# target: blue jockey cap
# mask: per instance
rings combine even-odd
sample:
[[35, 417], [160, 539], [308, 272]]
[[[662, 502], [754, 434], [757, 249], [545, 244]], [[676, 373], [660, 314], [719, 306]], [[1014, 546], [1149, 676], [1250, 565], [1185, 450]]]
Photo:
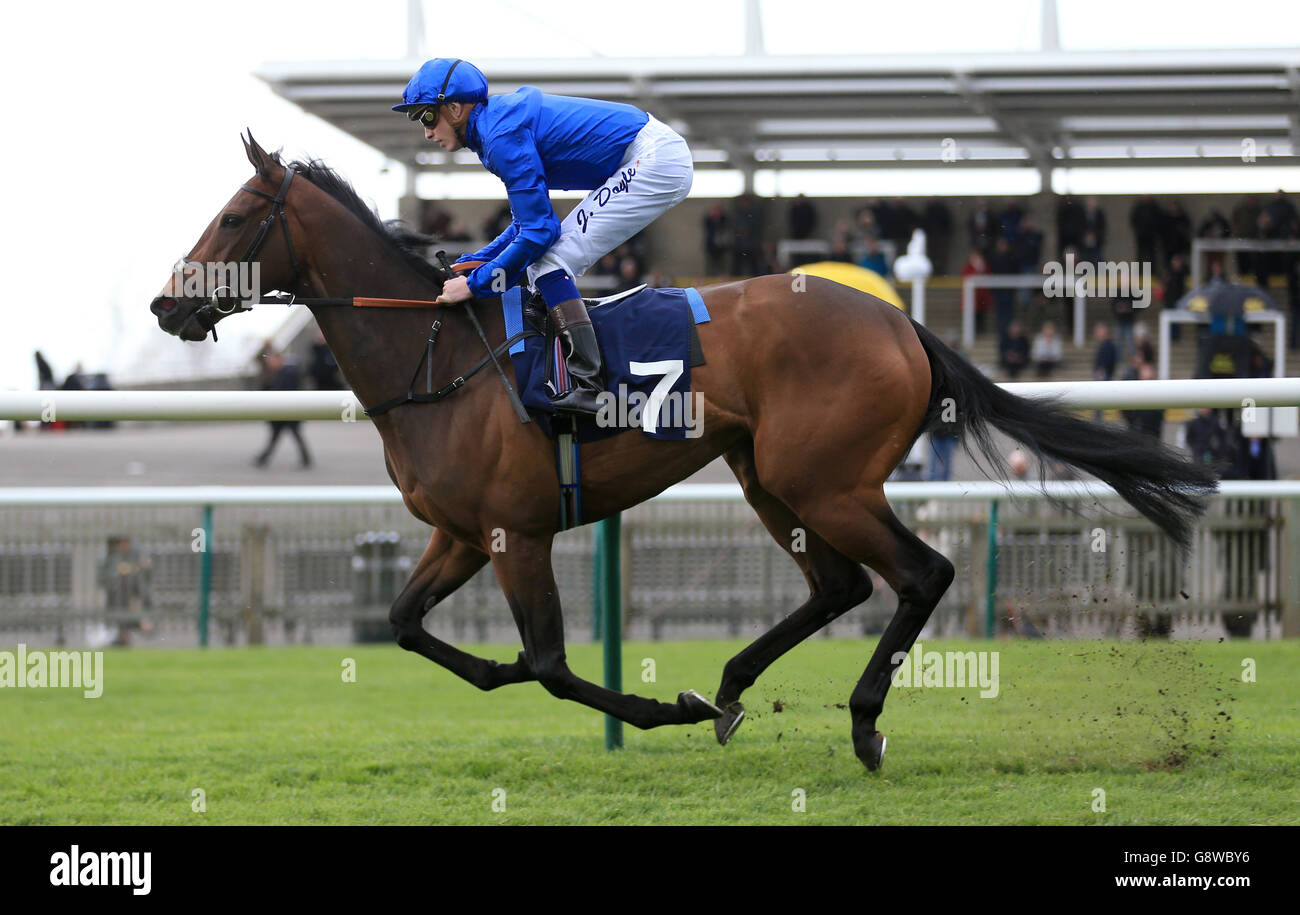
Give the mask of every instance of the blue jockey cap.
[[458, 59], [438, 58], [427, 61], [410, 80], [404, 90], [402, 104], [393, 106], [393, 111], [406, 111], [413, 108], [450, 102], [481, 102], [486, 100], [488, 95], [488, 81], [482, 72], [469, 62]]

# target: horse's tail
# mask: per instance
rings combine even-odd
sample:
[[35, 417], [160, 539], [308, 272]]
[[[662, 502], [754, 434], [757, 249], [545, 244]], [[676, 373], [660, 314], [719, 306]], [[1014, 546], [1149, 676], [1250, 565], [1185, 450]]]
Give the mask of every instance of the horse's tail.
[[921, 431], [928, 431], [951, 420], [966, 449], [977, 461], [982, 456], [997, 474], [1006, 477], [1006, 461], [993, 442], [989, 427], [995, 428], [1028, 447], [1041, 461], [1045, 456], [1072, 465], [1107, 483], [1126, 501], [1166, 533], [1184, 550], [1190, 545], [1193, 524], [1206, 508], [1209, 494], [1217, 489], [1217, 476], [1208, 466], [1191, 462], [1177, 450], [1149, 436], [1107, 423], [1085, 421], [1049, 400], [1026, 399], [1004, 391], [922, 325], [911, 322], [928, 357], [932, 376], [931, 399]]

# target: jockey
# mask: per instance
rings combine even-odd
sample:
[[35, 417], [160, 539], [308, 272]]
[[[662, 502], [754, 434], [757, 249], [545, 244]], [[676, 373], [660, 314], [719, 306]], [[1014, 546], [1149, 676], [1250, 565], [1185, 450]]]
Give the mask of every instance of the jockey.
[[[528, 85], [513, 93], [488, 97], [488, 81], [475, 66], [458, 58], [428, 60], [410, 80], [395, 111], [405, 112], [448, 152], [468, 147], [505, 185], [514, 221], [500, 236], [475, 253], [460, 257], [452, 269], [459, 275], [445, 284], [439, 304], [500, 296], [526, 273], [528, 284], [541, 293], [566, 345], [566, 364], [572, 389], [552, 399], [557, 410], [596, 414], [603, 385], [598, 344], [575, 281], [604, 256], [687, 196], [693, 177], [692, 156], [684, 138], [646, 112], [626, 104], [545, 94]], [[550, 203], [549, 188], [589, 190], [589, 194], [561, 222]]]

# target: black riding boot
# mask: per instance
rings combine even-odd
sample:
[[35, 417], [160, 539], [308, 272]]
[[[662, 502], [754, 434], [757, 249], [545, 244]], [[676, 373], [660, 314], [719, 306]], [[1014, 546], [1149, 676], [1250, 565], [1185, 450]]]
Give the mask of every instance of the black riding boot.
[[559, 335], [565, 342], [565, 363], [570, 381], [570, 391], [550, 398], [557, 411], [595, 415], [601, 410], [597, 398], [604, 388], [601, 376], [602, 362], [596, 337], [585, 307], [581, 299], [570, 299], [556, 305], [551, 311]]

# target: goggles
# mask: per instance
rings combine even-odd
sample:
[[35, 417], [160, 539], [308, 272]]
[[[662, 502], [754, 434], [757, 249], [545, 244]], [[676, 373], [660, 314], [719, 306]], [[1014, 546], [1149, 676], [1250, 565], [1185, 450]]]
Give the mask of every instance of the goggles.
[[432, 130], [436, 125], [440, 117], [439, 110], [440, 106], [436, 105], [432, 105], [412, 110], [408, 115], [410, 121], [417, 121], [423, 126]]

